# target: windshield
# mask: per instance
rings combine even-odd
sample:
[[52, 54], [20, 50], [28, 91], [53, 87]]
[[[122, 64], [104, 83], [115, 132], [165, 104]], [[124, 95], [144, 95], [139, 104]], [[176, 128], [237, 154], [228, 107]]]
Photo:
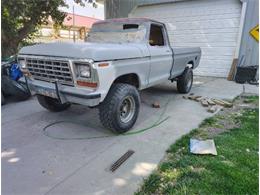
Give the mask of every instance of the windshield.
[[145, 38], [146, 33], [146, 29], [144, 24], [134, 24], [114, 23], [97, 23], [99, 24], [94, 24], [91, 30], [88, 34], [87, 38], [87, 42], [91, 42], [120, 43], [138, 43], [142, 42]]

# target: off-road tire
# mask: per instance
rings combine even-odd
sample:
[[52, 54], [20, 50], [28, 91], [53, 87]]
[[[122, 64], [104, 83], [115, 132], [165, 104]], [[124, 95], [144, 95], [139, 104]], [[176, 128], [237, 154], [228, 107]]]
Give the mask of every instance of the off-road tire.
[[189, 93], [192, 87], [193, 81], [193, 72], [191, 68], [187, 67], [184, 71], [182, 75], [178, 77], [177, 82], [177, 88], [179, 93]]
[[65, 103], [63, 104], [59, 102], [59, 100], [49, 97], [40, 95], [37, 95], [37, 98], [40, 105], [46, 109], [52, 112], [60, 112], [65, 110], [69, 108], [70, 107], [70, 103]]
[[[138, 117], [140, 105], [140, 97], [137, 89], [133, 86], [128, 84], [121, 83], [117, 83], [112, 85], [106, 97], [103, 102], [99, 105], [99, 114], [100, 120], [104, 127], [109, 129], [113, 131], [115, 133], [123, 133], [127, 131], [132, 128], [136, 121]], [[134, 102], [135, 107], [133, 111], [131, 119], [130, 118], [128, 122], [123, 122], [121, 118], [121, 110], [120, 110], [122, 105], [127, 98], [131, 98]]]

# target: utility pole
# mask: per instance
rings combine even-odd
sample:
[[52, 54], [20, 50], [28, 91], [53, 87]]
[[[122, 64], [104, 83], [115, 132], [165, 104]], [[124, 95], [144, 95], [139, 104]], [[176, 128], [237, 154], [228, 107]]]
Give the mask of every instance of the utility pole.
[[75, 28], [74, 30], [75, 24], [75, 17], [74, 8], [74, 4], [73, 7], [73, 41], [75, 44]]

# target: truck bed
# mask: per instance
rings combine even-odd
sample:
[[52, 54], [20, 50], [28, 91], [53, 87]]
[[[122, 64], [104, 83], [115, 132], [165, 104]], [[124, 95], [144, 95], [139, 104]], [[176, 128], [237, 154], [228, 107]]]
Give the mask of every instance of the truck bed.
[[171, 79], [172, 79], [182, 74], [187, 65], [188, 64], [192, 65], [193, 69], [195, 69], [199, 64], [201, 56], [201, 49], [198, 47], [191, 47], [189, 48], [172, 48], [173, 54], [173, 67], [171, 71]]

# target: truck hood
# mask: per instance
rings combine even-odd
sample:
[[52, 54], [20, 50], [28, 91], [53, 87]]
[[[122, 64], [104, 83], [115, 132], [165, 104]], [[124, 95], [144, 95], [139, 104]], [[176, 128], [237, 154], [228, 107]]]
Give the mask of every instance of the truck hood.
[[84, 43], [68, 43], [54, 42], [56, 43], [35, 44], [37, 45], [23, 47], [19, 52], [19, 54], [31, 55], [50, 56], [62, 57], [73, 58], [78, 58], [91, 59], [95, 61], [100, 61], [131, 58], [143, 57], [142, 50], [138, 44], [119, 44], [97, 43], [92, 43], [88, 42]]

